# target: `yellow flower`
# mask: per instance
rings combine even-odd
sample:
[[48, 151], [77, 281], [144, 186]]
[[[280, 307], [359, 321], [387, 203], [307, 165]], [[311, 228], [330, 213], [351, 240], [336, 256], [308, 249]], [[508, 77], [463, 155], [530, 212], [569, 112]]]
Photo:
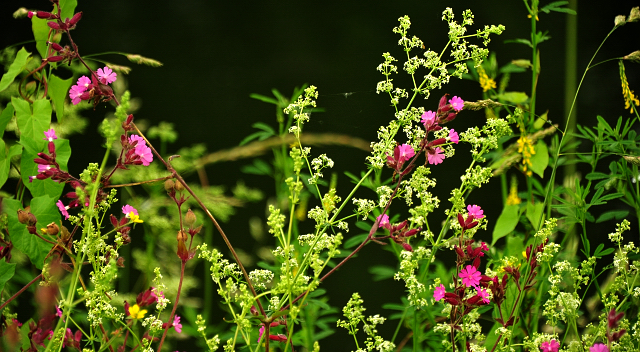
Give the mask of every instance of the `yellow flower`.
[[524, 131], [520, 131], [523, 133], [517, 142], [518, 144], [518, 153], [522, 153], [522, 170], [526, 175], [530, 177], [533, 173], [529, 169], [532, 165], [530, 158], [535, 154], [535, 150], [532, 141], [525, 134], [524, 136]]
[[130, 316], [134, 319], [140, 319], [144, 318], [144, 316], [148, 311], [144, 309], [141, 310], [138, 304], [135, 304], [129, 308], [129, 312]]
[[620, 71], [620, 75], [622, 83], [623, 96], [625, 100], [625, 109], [629, 109], [631, 114], [634, 111], [632, 104], [635, 104], [636, 106], [640, 106], [640, 102], [635, 94], [634, 96], [634, 91], [630, 90], [627, 79], [624, 66], [621, 59], [619, 62]]
[[489, 78], [486, 72], [483, 68], [482, 66], [478, 66], [476, 70], [477, 70], [479, 77], [479, 82], [483, 90], [483, 92], [485, 92], [492, 88], [496, 89], [496, 82], [491, 78]]
[[521, 203], [521, 200], [518, 195], [517, 183], [512, 181], [509, 194], [507, 198], [506, 203], [508, 205], [516, 205]]
[[140, 219], [139, 215], [136, 215], [132, 210], [126, 217], [130, 219], [132, 223], [143, 223], [143, 220]]

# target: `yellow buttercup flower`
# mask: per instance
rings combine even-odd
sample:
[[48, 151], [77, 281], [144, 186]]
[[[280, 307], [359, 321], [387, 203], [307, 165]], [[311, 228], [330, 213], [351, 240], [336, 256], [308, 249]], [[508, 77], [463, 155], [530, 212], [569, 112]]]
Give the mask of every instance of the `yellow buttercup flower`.
[[140, 319], [144, 318], [144, 315], [148, 312], [146, 309], [142, 309], [142, 311], [138, 305], [139, 304], [135, 304], [129, 308], [129, 315], [134, 319]]
[[131, 212], [126, 216], [134, 223], [143, 223], [143, 220], [140, 219], [139, 215], [137, 215], [133, 212]]
[[489, 78], [486, 72], [481, 65], [476, 68], [479, 78], [479, 82], [483, 90], [483, 92], [485, 92], [492, 88], [496, 89], [496, 82], [491, 78]]
[[630, 90], [627, 79], [624, 66], [621, 59], [619, 62], [620, 71], [620, 75], [622, 83], [623, 96], [625, 100], [625, 109], [629, 109], [631, 114], [634, 111], [632, 104], [635, 104], [636, 106], [640, 106], [640, 102], [637, 96], [635, 96], [634, 91]]

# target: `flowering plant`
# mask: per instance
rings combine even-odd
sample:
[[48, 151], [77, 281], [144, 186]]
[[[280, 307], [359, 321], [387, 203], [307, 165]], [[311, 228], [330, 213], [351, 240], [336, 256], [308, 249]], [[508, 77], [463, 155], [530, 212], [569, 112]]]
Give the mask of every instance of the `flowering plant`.
[[[273, 166], [256, 161], [247, 171], [270, 176], [276, 181], [276, 194], [268, 206], [266, 224], [274, 242], [261, 263], [253, 270], [219, 224], [240, 201], [260, 201], [262, 193], [239, 185], [231, 198], [211, 187], [184, 181], [192, 164], [201, 166], [213, 157], [196, 146], [167, 158], [166, 145], [176, 138], [167, 124], [145, 131], [134, 116], [130, 93], [117, 88], [128, 69], [82, 56], [70, 30], [82, 28], [82, 12], [75, 12], [76, 2], [51, 0], [53, 11], [23, 11], [32, 22], [39, 58], [21, 48], [0, 80], [0, 91], [11, 88], [11, 99], [3, 102], [0, 183], [15, 182], [17, 191], [2, 198], [0, 272], [2, 348], [7, 350], [152, 351], [181, 348], [180, 338], [198, 337], [198, 349], [299, 350], [320, 351], [320, 340], [340, 339], [337, 326], [353, 339], [348, 348], [360, 351], [632, 351], [640, 349], [640, 325], [637, 308], [640, 304], [640, 250], [623, 234], [631, 230], [630, 208], [640, 215], [637, 181], [640, 150], [636, 146], [637, 99], [627, 81], [623, 61], [639, 62], [637, 51], [618, 61], [626, 108], [636, 115], [631, 119], [620, 118], [615, 127], [600, 116], [596, 128], [579, 126], [574, 134], [536, 114], [536, 83], [540, 74], [538, 44], [547, 38], [534, 30], [540, 14], [553, 11], [574, 13], [560, 1], [539, 8], [538, 1], [525, 2], [533, 30], [531, 40], [519, 40], [533, 48], [532, 60], [518, 65], [531, 71], [532, 91], [527, 94], [506, 91], [507, 83], [496, 86], [497, 73], [487, 47], [492, 36], [503, 34], [505, 26], [486, 26], [469, 35], [475, 16], [467, 9], [458, 23], [450, 7], [441, 14], [449, 29], [447, 44], [441, 52], [429, 51], [418, 37], [409, 35], [411, 20], [405, 15], [393, 30], [406, 57], [402, 66], [413, 85], [403, 89], [393, 81], [400, 61], [387, 52], [377, 70], [383, 76], [375, 91], [389, 99], [395, 117], [379, 128], [361, 176], [349, 175], [355, 185], [347, 193], [339, 193], [336, 181], [326, 182], [324, 174], [336, 165], [326, 154], [313, 155], [307, 126], [320, 95], [315, 85], [296, 89], [290, 100], [274, 90], [277, 99], [254, 94], [254, 98], [277, 105], [277, 130], [266, 124], [255, 124], [260, 131], [246, 138], [244, 152], [264, 148], [274, 150]], [[362, 294], [351, 291], [339, 318], [323, 285], [340, 270], [347, 270], [371, 246], [391, 253], [393, 266], [367, 264], [377, 280], [394, 280], [403, 284], [404, 294], [367, 317]], [[106, 151], [101, 159], [76, 175], [67, 168], [72, 151], [68, 139], [82, 109], [111, 105], [116, 111], [99, 125]], [[574, 178], [560, 186], [556, 179], [559, 164], [566, 165], [571, 136], [593, 144], [593, 151], [578, 160], [591, 167], [585, 181]], [[453, 164], [458, 148], [469, 148], [468, 165], [443, 203], [435, 175]], [[435, 103], [430, 96], [454, 78], [475, 79], [486, 98], [474, 102], [445, 92]], [[607, 241], [596, 242], [588, 223], [619, 221]], [[501, 197], [492, 200], [475, 197], [479, 189], [495, 180], [501, 183]], [[198, 313], [192, 289], [203, 280], [205, 302]], [[462, 121], [484, 109], [487, 119], [464, 130]], [[637, 6], [629, 16], [616, 17], [614, 29], [640, 19]], [[627, 208], [603, 211], [596, 219], [593, 207], [621, 201]], [[158, 67], [160, 62], [128, 53], [129, 61]], [[27, 292], [33, 292], [35, 312], [23, 312]], [[597, 170], [602, 158], [612, 157], [608, 175]], [[224, 317], [211, 317], [212, 301], [221, 303]], [[213, 246], [213, 228], [225, 243], [225, 250]], [[132, 265], [141, 278], [134, 287], [129, 286]], [[193, 263], [205, 263], [206, 273], [196, 272]], [[387, 321], [396, 322], [391, 333], [382, 330]], [[60, 79], [63, 69], [69, 69], [73, 78]], [[526, 192], [519, 192], [518, 179], [526, 181]], [[151, 134], [160, 139], [160, 149], [151, 143]], [[365, 231], [356, 235], [348, 232], [355, 227]], [[3, 135], [11, 129], [15, 139]]]

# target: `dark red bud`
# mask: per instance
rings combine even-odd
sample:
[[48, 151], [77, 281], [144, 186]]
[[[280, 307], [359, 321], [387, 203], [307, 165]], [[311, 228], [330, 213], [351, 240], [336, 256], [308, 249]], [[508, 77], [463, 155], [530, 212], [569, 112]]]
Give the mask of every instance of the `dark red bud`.
[[41, 18], [39, 19], [44, 19], [57, 18], [52, 13], [43, 11], [38, 11], [36, 12], [35, 13], [36, 17]]
[[54, 142], [49, 142], [48, 145], [48, 150], [50, 154], [54, 154], [55, 152], [55, 146]]
[[446, 142], [446, 138], [440, 138], [430, 142], [429, 145], [429, 146], [434, 147], [445, 143]]
[[406, 243], [402, 243], [402, 248], [403, 246], [404, 250], [412, 252], [413, 250], [410, 244]]
[[64, 48], [60, 45], [56, 43], [52, 42], [48, 42], [49, 45], [56, 51], [62, 51], [63, 49]]
[[69, 25], [73, 26], [80, 20], [82, 16], [82, 12], [79, 12], [75, 14], [74, 15], [70, 21], [69, 20]]
[[282, 334], [277, 334], [279, 335], [271, 335], [270, 334], [269, 339], [274, 341], [285, 342], [287, 341], [287, 337], [286, 336]]
[[112, 225], [113, 226], [117, 228], [118, 226], [118, 221], [116, 217], [112, 214], [110, 216], [110, 221]]
[[55, 30], [60, 30], [63, 28], [56, 22], [50, 21], [52, 22], [47, 22], [47, 25], [51, 28]]
[[56, 55], [58, 56], [51, 56], [46, 59], [47, 62], [59, 62], [63, 60], [65, 58], [62, 56]]

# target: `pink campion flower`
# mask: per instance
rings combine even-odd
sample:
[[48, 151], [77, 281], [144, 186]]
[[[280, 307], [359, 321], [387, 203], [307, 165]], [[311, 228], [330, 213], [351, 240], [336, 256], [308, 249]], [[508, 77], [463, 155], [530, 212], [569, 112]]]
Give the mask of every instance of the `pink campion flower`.
[[97, 71], [97, 75], [99, 79], [99, 81], [103, 84], [109, 84], [115, 81], [117, 77], [117, 74], [107, 67], [103, 67], [105, 68], [99, 69]]
[[[48, 165], [37, 164], [38, 169], [38, 173], [41, 173], [46, 171], [50, 169], [52, 168], [50, 167], [52, 166]], [[36, 177], [34, 176], [29, 176], [32, 177]]]
[[123, 206], [122, 209], [123, 214], [127, 217], [129, 217], [129, 215], [132, 211], [134, 214], [135, 215], [139, 215], [137, 210], [133, 207], [127, 204], [128, 205]]
[[591, 352], [609, 352], [607, 345], [600, 343], [596, 343], [588, 350]]
[[85, 76], [81, 76], [78, 80], [76, 86], [82, 89], [84, 89], [83, 92], [87, 90], [92, 83], [91, 79]]
[[43, 140], [47, 140], [50, 142], [58, 138], [55, 133], [54, 129], [50, 129], [44, 132], [45, 138], [43, 138]]
[[457, 112], [461, 111], [463, 109], [464, 105], [464, 101], [460, 98], [457, 96], [455, 96], [449, 100], [449, 102], [454, 110]]
[[399, 146], [398, 145], [399, 151], [399, 158], [398, 162], [401, 163], [408, 160], [414, 156], [415, 154], [413, 147], [407, 144], [403, 144]]
[[475, 205], [469, 205], [468, 204], [467, 209], [470, 215], [474, 216], [475, 219], [480, 219], [484, 217], [483, 212], [483, 211], [480, 206], [478, 206], [474, 204]]
[[153, 160], [153, 155], [151, 150], [146, 144], [143, 138], [137, 135], [132, 135], [128, 138], [131, 144], [135, 141], [138, 143], [135, 146], [135, 154], [139, 156], [141, 161], [144, 166], [148, 166]]
[[181, 317], [177, 315], [175, 316], [174, 317], [173, 326], [176, 332], [181, 333], [182, 329], [182, 325], [180, 322]]
[[69, 208], [68, 206], [64, 206], [64, 205], [61, 200], [57, 200], [56, 204], [62, 214], [65, 218], [65, 220], [68, 220], [69, 216], [68, 210]]
[[458, 275], [462, 280], [463, 283], [466, 287], [477, 286], [479, 283], [481, 276], [480, 272], [473, 266], [471, 265], [467, 265]]
[[541, 352], [558, 352], [560, 345], [554, 338], [553, 340], [546, 342], [548, 341], [543, 342], [540, 347]]
[[390, 224], [388, 215], [386, 214], [382, 214], [378, 216], [377, 219], [379, 222], [379, 227], [388, 229], [390, 228]]
[[84, 90], [80, 87], [76, 86], [72, 86], [69, 92], [69, 96], [72, 101], [72, 105], [76, 105], [81, 102], [82, 98], [81, 98], [84, 93]]
[[259, 334], [258, 343], [260, 343], [262, 335], [263, 335], [265, 330], [265, 326], [263, 325], [262, 325], [259, 330]]
[[487, 304], [490, 302], [489, 298], [489, 294], [486, 289], [476, 286], [477, 295], [481, 298], [483, 302]]
[[447, 140], [452, 142], [458, 145], [459, 139], [458, 133], [453, 129], [450, 129], [449, 132], [449, 136], [448, 134]]
[[433, 149], [427, 151], [427, 159], [429, 164], [436, 165], [442, 163], [445, 158], [444, 152], [443, 151], [440, 147], [436, 147], [435, 150]]
[[442, 284], [439, 285], [441, 286], [437, 286], [434, 292], [433, 296], [436, 301], [438, 301], [444, 298], [445, 296], [446, 291], [444, 285]]
[[421, 121], [427, 130], [428, 131], [429, 131], [431, 127], [437, 125], [436, 118], [436, 113], [432, 111], [426, 111], [422, 114], [421, 119]]

